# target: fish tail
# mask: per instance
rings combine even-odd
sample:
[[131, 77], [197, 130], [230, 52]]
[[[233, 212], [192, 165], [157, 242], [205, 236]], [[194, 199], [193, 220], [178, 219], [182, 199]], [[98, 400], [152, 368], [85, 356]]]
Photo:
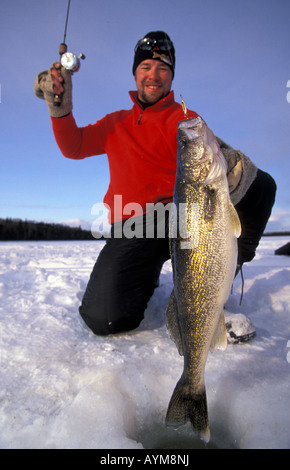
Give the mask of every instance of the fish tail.
[[185, 423], [190, 420], [193, 430], [198, 433], [202, 440], [207, 443], [210, 439], [210, 434], [208, 418], [207, 403], [206, 392], [205, 390], [199, 394], [195, 394], [189, 393], [188, 389], [189, 389], [188, 385], [184, 384], [180, 380], [177, 384], [170, 401], [167, 412], [166, 419], [166, 426], [178, 427], [185, 424]]

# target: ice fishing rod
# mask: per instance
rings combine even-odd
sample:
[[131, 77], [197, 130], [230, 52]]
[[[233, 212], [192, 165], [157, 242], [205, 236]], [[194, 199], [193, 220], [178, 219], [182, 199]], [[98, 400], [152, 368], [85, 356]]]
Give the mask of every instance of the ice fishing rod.
[[[80, 59], [85, 59], [85, 55], [82, 53], [78, 56], [77, 56], [71, 52], [67, 52], [66, 38], [68, 21], [70, 8], [70, 0], [68, 0], [68, 4], [67, 8], [65, 25], [64, 32], [63, 42], [61, 42], [59, 47], [60, 61], [61, 65], [67, 70], [71, 71], [72, 73], [78, 71], [80, 67]], [[62, 94], [54, 94], [54, 106], [60, 106], [62, 102]]]

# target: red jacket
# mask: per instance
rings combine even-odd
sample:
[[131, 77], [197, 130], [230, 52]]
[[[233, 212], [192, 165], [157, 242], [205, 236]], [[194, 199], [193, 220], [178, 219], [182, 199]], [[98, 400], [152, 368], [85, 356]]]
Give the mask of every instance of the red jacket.
[[[178, 122], [184, 119], [184, 115], [181, 105], [175, 101], [173, 91], [155, 104], [143, 110], [137, 100], [137, 91], [131, 91], [130, 95], [134, 105], [132, 109], [119, 111], [109, 114], [94, 124], [78, 128], [72, 114], [58, 119], [52, 118], [53, 129], [56, 141], [61, 151], [65, 157], [73, 159], [82, 159], [87, 157], [107, 153], [110, 171], [110, 184], [104, 199], [104, 203], [109, 206], [111, 214], [110, 221], [114, 222], [137, 214], [126, 213], [126, 204], [137, 203], [145, 210], [146, 203], [168, 202], [172, 200], [175, 181], [177, 144], [176, 138]], [[189, 117], [197, 117], [196, 112], [188, 111]], [[122, 200], [121, 207], [115, 204]], [[114, 201], [114, 196], [120, 196]]]

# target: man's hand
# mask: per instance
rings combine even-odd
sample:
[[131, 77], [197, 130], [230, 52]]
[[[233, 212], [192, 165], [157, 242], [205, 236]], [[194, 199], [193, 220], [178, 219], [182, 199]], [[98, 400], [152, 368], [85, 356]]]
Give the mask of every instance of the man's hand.
[[59, 95], [64, 92], [63, 81], [64, 81], [62, 76], [61, 73], [61, 64], [58, 62], [56, 62], [52, 65], [54, 66], [50, 69], [53, 82], [53, 90], [55, 94]]
[[[38, 74], [35, 80], [34, 87], [34, 92], [38, 98], [45, 99], [51, 116], [57, 118], [62, 117], [68, 114], [72, 111], [72, 85], [71, 72], [62, 67], [59, 62], [55, 62], [51, 68]], [[59, 106], [54, 105], [54, 95], [61, 95], [62, 100]]]

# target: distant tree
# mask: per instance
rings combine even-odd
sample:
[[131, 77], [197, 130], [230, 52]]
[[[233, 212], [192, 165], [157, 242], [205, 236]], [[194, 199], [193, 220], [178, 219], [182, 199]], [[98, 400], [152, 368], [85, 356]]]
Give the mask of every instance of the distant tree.
[[4, 219], [0, 218], [0, 241], [6, 241], [21, 240], [26, 241], [35, 240], [94, 240], [94, 238], [89, 230], [85, 230], [80, 227], [71, 227], [61, 224], [48, 223], [17, 219], [8, 218]]

